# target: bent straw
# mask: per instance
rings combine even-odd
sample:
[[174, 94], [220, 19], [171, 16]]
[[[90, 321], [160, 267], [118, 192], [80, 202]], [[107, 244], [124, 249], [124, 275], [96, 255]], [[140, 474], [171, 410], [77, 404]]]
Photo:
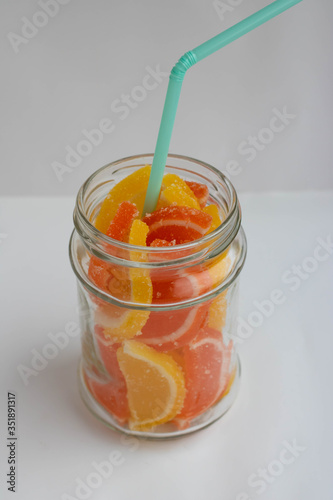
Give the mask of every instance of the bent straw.
[[228, 29], [183, 55], [173, 68], [171, 72], [158, 136], [152, 166], [143, 212], [143, 214], [155, 211], [161, 187], [173, 128], [178, 104], [183, 80], [187, 70], [195, 64], [220, 49], [256, 28], [295, 5], [303, 0], [276, 0], [276, 1]]

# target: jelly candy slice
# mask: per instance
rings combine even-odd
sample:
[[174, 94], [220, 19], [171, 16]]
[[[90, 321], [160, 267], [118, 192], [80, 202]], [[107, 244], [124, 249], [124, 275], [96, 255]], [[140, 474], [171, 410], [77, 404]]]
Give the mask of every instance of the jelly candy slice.
[[203, 208], [203, 212], [212, 216], [212, 222], [207, 234], [213, 231], [222, 224], [219, 211], [217, 205], [213, 204], [212, 204]]
[[176, 240], [176, 244], [180, 244], [195, 240], [202, 237], [208, 230], [212, 221], [212, 216], [194, 208], [175, 206], [169, 206], [156, 211], [154, 213], [146, 215], [143, 220], [149, 227], [149, 231], [147, 239], [147, 246], [156, 239], [164, 239], [168, 241]]
[[153, 247], [158, 247], [173, 246], [176, 244], [175, 240], [171, 241], [164, 240], [160, 239], [155, 239], [151, 244], [150, 246]]
[[182, 370], [170, 355], [158, 353], [154, 349], [134, 340], [124, 341], [124, 342], [117, 352], [117, 356], [120, 368], [126, 380], [128, 401], [131, 416], [129, 422], [130, 429], [143, 431], [148, 430], [157, 425], [165, 423], [173, 419], [183, 406], [185, 394], [185, 382]]
[[152, 270], [151, 275], [153, 286], [153, 303], [178, 303], [190, 299], [196, 298], [210, 290], [212, 285], [212, 280], [210, 274], [205, 267], [205, 266], [201, 265], [190, 271], [170, 271]]
[[101, 232], [106, 233], [114, 217], [121, 202], [128, 201], [135, 203], [140, 214], [142, 212], [144, 201], [149, 179], [151, 167], [147, 165], [132, 173], [113, 187], [102, 203], [99, 213], [95, 221], [95, 227]]
[[[143, 328], [140, 340], [160, 351], [167, 351], [176, 349], [183, 346], [196, 336], [201, 327], [206, 323], [208, 315], [208, 310], [211, 305], [207, 302], [196, 306], [170, 311], [152, 311], [147, 322]], [[157, 270], [152, 272], [153, 292], [153, 303], [176, 303], [200, 296], [206, 292], [211, 288], [211, 278], [207, 270], [202, 265], [196, 269], [196, 272], [183, 272], [170, 274], [161, 272]]]
[[[92, 282], [100, 289], [118, 299], [123, 300], [129, 300], [131, 295], [131, 288], [129, 279], [126, 270], [121, 268], [118, 266], [114, 266], [94, 256], [92, 256], [89, 263], [88, 275]], [[98, 303], [105, 303], [100, 299], [94, 301]]]
[[177, 425], [181, 428], [186, 428], [191, 420], [204, 412], [214, 404], [227, 386], [230, 376], [229, 371], [232, 348], [232, 343], [230, 342], [228, 348], [223, 342], [223, 338], [221, 332], [205, 327], [191, 343], [183, 348], [184, 358], [184, 368], [186, 376], [186, 395], [183, 408], [176, 418]]
[[[119, 299], [128, 300], [130, 296], [130, 284], [126, 270], [117, 266], [113, 265], [94, 256], [92, 256], [89, 263], [88, 275], [95, 285]], [[138, 215], [138, 210], [134, 204], [125, 201], [120, 204], [112, 221], [106, 233], [110, 237], [116, 240], [124, 242], [128, 240], [128, 234], [133, 221]], [[110, 247], [110, 253], [115, 254], [117, 249]]]
[[152, 311], [146, 324], [142, 329], [142, 334], [139, 339], [146, 344], [155, 348], [156, 350], [165, 352], [180, 348], [192, 340], [197, 334], [199, 329], [204, 326], [207, 320], [208, 309], [208, 305], [197, 305], [189, 308], [185, 308], [173, 311], [163, 312], [165, 311]]
[[118, 361], [116, 355], [116, 353], [121, 344], [119, 343], [115, 343], [111, 340], [104, 337], [104, 330], [100, 325], [95, 325], [95, 338], [97, 342], [98, 350], [105, 369], [110, 376], [113, 381], [125, 382], [123, 375], [119, 367]]
[[[114, 341], [120, 341], [124, 339], [128, 339], [140, 334], [142, 328], [145, 324], [149, 316], [149, 311], [141, 310], [137, 310], [123, 309], [124, 313], [117, 318], [110, 316], [102, 326], [105, 326], [104, 334], [106, 338], [110, 338]], [[129, 272], [131, 291], [131, 302], [136, 303], [151, 304], [153, 292], [152, 283], [149, 274], [149, 269], [131, 268]], [[129, 237], [129, 244], [140, 246], [145, 246], [146, 238], [148, 232], [148, 228], [141, 220], [135, 220], [132, 225]], [[130, 251], [131, 259], [137, 261], [143, 261], [147, 259], [145, 252], [135, 251]]]
[[139, 214], [135, 204], [131, 203], [127, 201], [125, 201], [120, 204], [114, 217], [106, 233], [106, 235], [114, 239], [125, 243], [128, 239], [129, 231], [134, 220]]
[[185, 206], [196, 209], [200, 210], [200, 206], [193, 194], [190, 195], [184, 191], [180, 185], [176, 184], [172, 184], [163, 190], [161, 193], [157, 208], [158, 209], [172, 205]]
[[186, 181], [187, 186], [189, 187], [195, 196], [198, 201], [201, 208], [205, 207], [206, 204], [209, 196], [209, 192], [208, 187], [204, 184], [190, 181]]
[[189, 196], [193, 198], [195, 198], [195, 196], [193, 192], [188, 185], [188, 183], [182, 179], [182, 178], [175, 174], [174, 174], [169, 173], [164, 175], [162, 183], [162, 190], [163, 190], [173, 185], [177, 185], [178, 186]]

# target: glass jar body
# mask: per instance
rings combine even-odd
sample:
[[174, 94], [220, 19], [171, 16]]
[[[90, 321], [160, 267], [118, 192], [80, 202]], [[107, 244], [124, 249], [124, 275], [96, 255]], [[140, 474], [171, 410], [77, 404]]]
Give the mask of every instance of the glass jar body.
[[236, 193], [228, 180], [211, 166], [190, 158], [169, 155], [166, 172], [175, 173], [186, 180], [204, 183], [209, 187], [209, 203], [217, 205], [223, 222], [221, 226], [206, 237], [193, 243], [164, 248], [138, 247], [118, 243], [106, 237], [92, 227], [102, 201], [112, 186], [137, 168], [152, 162], [152, 156], [146, 155], [122, 160], [104, 167], [91, 176], [80, 190], [74, 215], [76, 229], [71, 237], [70, 252], [72, 265], [78, 279], [80, 318], [82, 333], [82, 356], [79, 372], [80, 389], [83, 399], [90, 410], [108, 425], [129, 434], [157, 438], [175, 437], [203, 428], [221, 417], [231, 406], [236, 396], [241, 368], [232, 338], [236, 330], [239, 275], [246, 256], [246, 240], [240, 225], [240, 211]]

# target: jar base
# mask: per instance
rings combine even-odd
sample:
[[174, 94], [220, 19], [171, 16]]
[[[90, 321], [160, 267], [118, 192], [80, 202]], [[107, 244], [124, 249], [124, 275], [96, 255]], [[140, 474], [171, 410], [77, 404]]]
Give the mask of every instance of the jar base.
[[198, 431], [212, 424], [223, 416], [232, 406], [237, 396], [240, 384], [241, 368], [239, 357], [237, 355], [236, 364], [236, 371], [235, 378], [227, 395], [223, 397], [220, 401], [201, 415], [192, 420], [189, 426], [184, 429], [178, 429], [174, 424], [170, 423], [157, 426], [155, 430], [143, 431], [133, 431], [126, 425], [120, 425], [94, 398], [87, 387], [85, 382], [83, 373], [82, 360], [80, 361], [78, 371], [78, 379], [80, 395], [85, 405], [94, 416], [111, 429], [128, 435], [146, 439], [171, 439], [181, 437]]

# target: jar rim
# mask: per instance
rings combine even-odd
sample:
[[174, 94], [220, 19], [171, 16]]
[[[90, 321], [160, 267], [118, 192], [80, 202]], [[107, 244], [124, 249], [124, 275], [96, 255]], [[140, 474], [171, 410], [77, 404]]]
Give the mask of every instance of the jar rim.
[[[187, 156], [175, 154], [168, 154], [168, 158], [188, 161], [194, 163], [211, 171], [221, 180], [226, 187], [231, 200], [230, 207], [223, 222], [213, 231], [199, 239], [186, 243], [168, 247], [149, 247], [149, 251], [154, 255], [165, 253], [171, 256], [176, 254], [183, 250], [192, 250], [200, 244], [205, 245], [217, 240], [225, 233], [230, 238], [225, 238], [225, 248], [227, 248], [238, 232], [240, 226], [241, 212], [237, 195], [234, 187], [228, 178], [220, 171], [215, 167], [203, 161]], [[108, 168], [117, 166], [129, 161], [138, 160], [144, 158], [153, 158], [153, 153], [147, 153], [125, 157], [107, 164], [92, 173], [80, 188], [76, 200], [76, 206], [74, 212], [74, 224], [76, 229], [82, 238], [85, 239], [86, 235], [99, 241], [104, 245], [110, 245], [117, 249], [129, 251], [147, 252], [148, 248], [118, 241], [108, 236], [97, 229], [89, 220], [84, 209], [85, 198], [90, 185], [95, 179], [99, 175]], [[100, 246], [97, 257], [105, 257], [107, 261], [118, 262], [121, 260], [103, 251]], [[183, 260], [178, 258], [168, 258], [167, 264], [172, 265]], [[153, 267], [158, 266], [160, 263], [151, 263]], [[195, 257], [195, 253], [191, 253], [192, 257]], [[228, 231], [228, 226], [232, 227]], [[135, 263], [131, 265], [135, 267]]]
[[136, 303], [126, 301], [113, 297], [102, 290], [90, 281], [86, 281], [86, 276], [81, 273], [75, 263], [75, 259], [73, 254], [74, 244], [74, 239], [77, 234], [75, 228], [71, 235], [69, 245], [69, 254], [71, 266], [80, 284], [91, 293], [106, 302], [119, 307], [129, 309], [151, 311], [169, 311], [182, 309], [199, 305], [204, 302], [213, 299], [233, 284], [238, 277], [244, 265], [247, 253], [247, 240], [243, 229], [241, 225], [239, 232], [239, 236], [242, 242], [240, 254], [236, 265], [233, 269], [220, 284], [211, 290], [195, 298], [190, 298], [180, 302], [160, 304], [149, 304], [136, 302]]

